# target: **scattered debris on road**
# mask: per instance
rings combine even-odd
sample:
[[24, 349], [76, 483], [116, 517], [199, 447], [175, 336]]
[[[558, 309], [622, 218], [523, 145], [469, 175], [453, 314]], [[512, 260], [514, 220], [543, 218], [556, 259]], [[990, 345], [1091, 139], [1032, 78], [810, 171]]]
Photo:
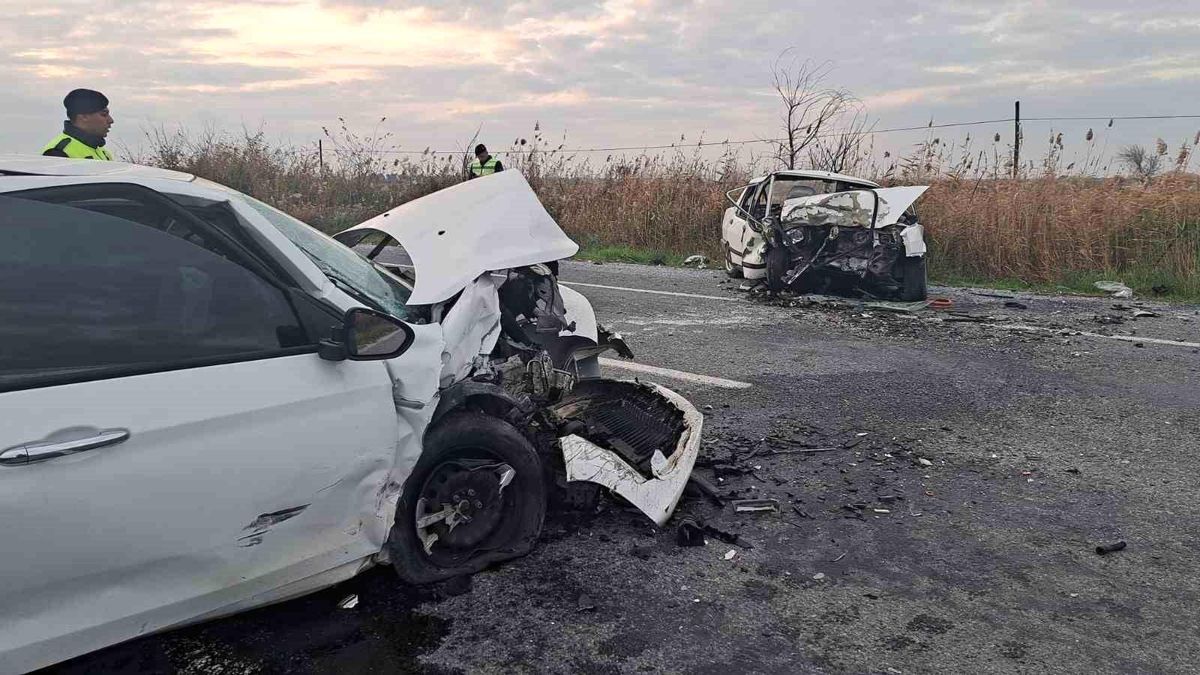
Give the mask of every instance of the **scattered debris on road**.
[[1126, 542], [1122, 540], [1114, 543], [1097, 546], [1094, 551], [1099, 555], [1104, 555], [1122, 550], [1126, 548]]
[[1118, 298], [1133, 298], [1133, 290], [1121, 282], [1105, 281], [1097, 281], [1093, 285], [1098, 289], [1109, 293], [1111, 297]]
[[359, 598], [357, 594], [352, 594], [341, 600], [338, 604], [339, 608], [344, 609], [353, 609], [359, 604]]
[[742, 513], [762, 513], [766, 512], [781, 513], [779, 501], [775, 499], [741, 499], [733, 502], [735, 512]]
[[694, 267], [697, 269], [706, 269], [709, 262], [708, 258], [702, 255], [693, 255], [686, 258], [683, 264], [689, 267]]

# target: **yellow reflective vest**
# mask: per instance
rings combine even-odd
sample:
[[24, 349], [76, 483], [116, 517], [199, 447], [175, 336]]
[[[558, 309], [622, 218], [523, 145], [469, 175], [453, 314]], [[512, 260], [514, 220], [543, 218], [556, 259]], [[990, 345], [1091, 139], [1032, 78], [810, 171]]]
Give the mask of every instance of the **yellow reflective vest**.
[[489, 157], [488, 162], [482, 163], [477, 158], [470, 163], [469, 169], [471, 176], [479, 176], [490, 175], [496, 173], [498, 161], [495, 157]]
[[109, 161], [113, 160], [112, 154], [102, 147], [94, 148], [65, 133], [60, 133], [43, 148], [43, 153], [52, 150], [57, 150], [65, 153], [68, 158], [81, 159], [93, 159]]

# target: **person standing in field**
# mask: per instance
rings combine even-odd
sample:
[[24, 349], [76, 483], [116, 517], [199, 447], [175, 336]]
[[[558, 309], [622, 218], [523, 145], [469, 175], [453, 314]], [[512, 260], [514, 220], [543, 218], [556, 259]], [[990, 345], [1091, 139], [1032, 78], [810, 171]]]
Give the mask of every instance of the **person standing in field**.
[[490, 175], [503, 170], [502, 162], [490, 155], [485, 145], [479, 143], [474, 150], [476, 159], [471, 162], [468, 168], [468, 180], [482, 176]]
[[64, 123], [62, 132], [51, 140], [43, 149], [42, 155], [47, 156], [80, 159], [113, 160], [113, 155], [104, 147], [106, 137], [114, 121], [108, 109], [109, 101], [101, 92], [87, 89], [75, 89], [67, 94], [63, 101], [68, 119]]

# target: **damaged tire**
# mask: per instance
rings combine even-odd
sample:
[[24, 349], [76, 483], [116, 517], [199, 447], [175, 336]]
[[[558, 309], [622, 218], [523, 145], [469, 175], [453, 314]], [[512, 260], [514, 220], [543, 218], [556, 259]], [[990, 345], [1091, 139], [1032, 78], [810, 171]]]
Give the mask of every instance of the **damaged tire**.
[[789, 257], [786, 248], [773, 246], [768, 249], [765, 257], [766, 271], [766, 277], [768, 289], [771, 293], [778, 293], [786, 287], [782, 280], [788, 271]]
[[546, 487], [542, 463], [532, 444], [516, 429], [505, 422], [478, 412], [451, 413], [426, 435], [422, 456], [404, 486], [387, 546], [391, 561], [401, 579], [414, 584], [426, 584], [481, 571], [494, 563], [526, 555], [533, 549], [540, 535], [546, 508]]
[[910, 302], [922, 301], [927, 299], [927, 256], [901, 258], [902, 274], [901, 301]]

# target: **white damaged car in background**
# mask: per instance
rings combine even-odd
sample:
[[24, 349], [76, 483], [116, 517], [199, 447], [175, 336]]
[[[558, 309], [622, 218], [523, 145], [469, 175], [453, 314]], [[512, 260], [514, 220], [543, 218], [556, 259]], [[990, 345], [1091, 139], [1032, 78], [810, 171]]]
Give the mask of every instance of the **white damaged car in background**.
[[[425, 583], [473, 572], [533, 549], [549, 504], [589, 503], [605, 487], [661, 525], [670, 517], [688, 481], [699, 448], [702, 417], [683, 397], [657, 385], [600, 379], [596, 355], [609, 348], [630, 357], [623, 341], [599, 327], [588, 301], [556, 283], [556, 261], [577, 252], [515, 170], [460, 184], [387, 212], [332, 239], [264, 203], [190, 175], [119, 163], [0, 156], [0, 537], [0, 672], [31, 670], [131, 638], [287, 599], [345, 580], [376, 563], [390, 562], [406, 582]], [[412, 266], [386, 266], [369, 259], [394, 247], [404, 250]]]
[[927, 190], [926, 186], [886, 188], [863, 178], [812, 170], [786, 170], [758, 178], [745, 187], [726, 193], [731, 204], [722, 220], [722, 246], [726, 252], [726, 270], [729, 275], [765, 283], [773, 293], [786, 289], [805, 293], [861, 294], [884, 299], [915, 301], [927, 299], [927, 251], [923, 228], [912, 205]]

